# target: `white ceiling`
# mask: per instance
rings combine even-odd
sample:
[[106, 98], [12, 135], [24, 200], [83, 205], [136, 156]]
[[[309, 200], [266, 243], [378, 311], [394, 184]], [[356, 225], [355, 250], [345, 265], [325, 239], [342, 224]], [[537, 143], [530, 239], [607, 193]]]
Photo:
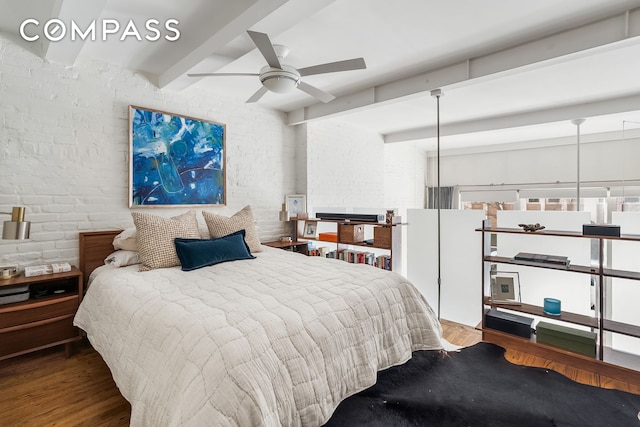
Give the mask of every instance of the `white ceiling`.
[[[325, 105], [299, 90], [285, 94], [268, 93], [258, 102], [263, 106], [287, 112], [291, 124], [334, 117], [385, 135], [386, 142], [418, 141], [419, 146], [433, 151], [436, 119], [436, 102], [429, 92], [440, 87], [445, 94], [440, 98], [442, 149], [475, 149], [479, 146], [545, 139], [552, 141], [577, 133], [570, 120], [579, 117], [589, 118], [580, 128], [585, 136], [640, 127], [640, 0], [394, 0], [182, 0], [173, 2], [152, 0], [1, 0], [0, 31], [51, 62], [73, 63], [87, 59], [111, 63], [142, 73], [164, 91], [179, 91], [192, 86], [247, 100], [261, 85], [257, 77], [227, 77], [189, 78], [186, 73], [215, 72], [257, 73], [266, 62], [245, 31], [249, 29], [269, 34], [273, 43], [285, 45], [292, 51], [283, 62], [296, 68], [364, 56], [368, 69], [304, 77], [304, 81], [335, 95], [337, 99]], [[123, 28], [105, 41], [64, 40], [48, 43], [44, 37], [29, 43], [20, 39], [18, 29], [27, 17], [39, 20], [41, 26], [28, 26], [29, 34], [41, 34], [45, 22], [56, 17], [70, 27], [72, 19], [83, 29], [92, 21], [117, 20]], [[133, 20], [143, 37], [147, 34], [144, 23], [152, 17], [161, 22], [177, 18], [181, 37], [176, 41], [137, 41], [132, 36], [123, 41], [119, 39], [128, 21]]]

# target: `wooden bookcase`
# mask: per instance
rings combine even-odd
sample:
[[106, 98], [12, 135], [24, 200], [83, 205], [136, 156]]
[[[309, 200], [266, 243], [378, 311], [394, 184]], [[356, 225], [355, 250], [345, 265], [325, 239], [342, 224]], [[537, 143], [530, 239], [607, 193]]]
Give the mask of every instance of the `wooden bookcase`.
[[[604, 291], [606, 278], [622, 278], [640, 281], [640, 272], [611, 269], [605, 266], [605, 240], [631, 241], [640, 243], [640, 236], [635, 235], [607, 236], [584, 235], [578, 232], [544, 230], [531, 233], [520, 229], [502, 228], [493, 228], [486, 222], [475, 231], [482, 232], [482, 320], [479, 326], [483, 334], [483, 340], [487, 341], [565, 363], [569, 363], [577, 367], [601, 372], [613, 378], [627, 380], [632, 376], [635, 382], [640, 381], [640, 372], [635, 370], [607, 363], [604, 356], [606, 352], [604, 341], [604, 331], [640, 338], [640, 326], [606, 319], [604, 311]], [[545, 314], [542, 306], [527, 304], [515, 305], [494, 303], [486, 292], [492, 264], [501, 264], [523, 266], [530, 268], [542, 268], [591, 275], [597, 283], [597, 310], [594, 316], [586, 315], [564, 311], [558, 316]], [[485, 327], [485, 310], [490, 307], [500, 310], [507, 310], [589, 327], [598, 334], [597, 345], [597, 355], [595, 359], [552, 346], [535, 342], [535, 338], [527, 339]], [[594, 266], [571, 264], [567, 266], [518, 260], [511, 258], [491, 255], [491, 234], [516, 234], [524, 236], [551, 236], [582, 239], [593, 239], [597, 241], [598, 249], [598, 264]]]
[[[312, 218], [306, 219], [292, 219], [298, 241], [321, 242], [338, 252], [347, 251], [366, 253], [366, 252], [375, 253], [375, 258], [378, 264], [384, 262], [386, 266], [377, 265], [375, 266], [389, 270], [394, 270], [394, 252], [400, 255], [400, 233], [399, 226], [404, 224], [393, 224], [337, 220], [324, 220]], [[329, 224], [333, 238], [325, 238], [321, 232], [315, 237], [304, 237], [305, 225], [314, 222], [318, 224]]]
[[30, 290], [30, 299], [23, 301], [0, 305], [0, 360], [5, 359], [41, 349], [58, 345], [65, 344], [66, 356], [70, 355], [72, 342], [82, 339], [81, 331], [73, 325], [73, 319], [83, 296], [83, 287], [82, 272], [73, 266], [71, 272], [49, 274], [25, 278], [23, 274], [15, 278], [0, 281], [0, 287], [5, 288], [29, 286]]
[[275, 241], [262, 242], [262, 244], [271, 247], [286, 250], [293, 252], [302, 253], [300, 254], [308, 255], [308, 242], [304, 241], [282, 241], [279, 240]]

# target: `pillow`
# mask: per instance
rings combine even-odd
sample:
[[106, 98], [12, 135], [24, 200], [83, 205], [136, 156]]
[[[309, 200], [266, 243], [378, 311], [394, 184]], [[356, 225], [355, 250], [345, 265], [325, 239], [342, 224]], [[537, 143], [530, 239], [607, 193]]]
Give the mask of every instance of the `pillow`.
[[137, 238], [139, 254], [141, 263], [139, 271], [146, 271], [159, 268], [166, 268], [181, 265], [176, 253], [174, 241], [175, 238], [199, 238], [200, 236], [195, 210], [191, 210], [181, 215], [170, 218], [144, 213], [132, 212], [133, 220], [137, 230]]
[[254, 219], [252, 214], [251, 207], [248, 205], [230, 217], [222, 216], [206, 211], [202, 211], [207, 227], [212, 238], [219, 238], [243, 229], [245, 230], [245, 240], [251, 253], [257, 252], [261, 252], [261, 246], [254, 223]]
[[122, 267], [130, 265], [139, 264], [140, 262], [139, 255], [139, 251], [122, 250], [118, 250], [108, 256], [104, 261], [106, 265], [111, 265], [115, 267]]
[[136, 251], [138, 250], [137, 243], [137, 233], [135, 227], [131, 227], [126, 229], [116, 236], [113, 240], [113, 246], [115, 250], [123, 250]]
[[183, 271], [189, 271], [224, 262], [256, 258], [250, 252], [248, 247], [244, 239], [245, 235], [245, 230], [241, 230], [226, 236], [214, 239], [190, 239], [176, 238], [175, 241], [176, 252], [180, 260]]

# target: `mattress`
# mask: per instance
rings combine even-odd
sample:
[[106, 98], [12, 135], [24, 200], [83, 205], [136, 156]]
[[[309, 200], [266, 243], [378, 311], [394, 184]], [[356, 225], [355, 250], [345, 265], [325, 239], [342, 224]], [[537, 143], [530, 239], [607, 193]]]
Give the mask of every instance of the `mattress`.
[[316, 426], [324, 423], [343, 399], [374, 384], [377, 371], [406, 362], [415, 350], [442, 348], [441, 329], [434, 312], [414, 286], [400, 275], [368, 266], [317, 257], [309, 257], [263, 246], [255, 259], [229, 262], [188, 272], [181, 271], [179, 267], [137, 272], [137, 266], [103, 269], [95, 275], [74, 319], [75, 325], [86, 331], [89, 340], [106, 362], [120, 391], [132, 405], [131, 426], [280, 426]]

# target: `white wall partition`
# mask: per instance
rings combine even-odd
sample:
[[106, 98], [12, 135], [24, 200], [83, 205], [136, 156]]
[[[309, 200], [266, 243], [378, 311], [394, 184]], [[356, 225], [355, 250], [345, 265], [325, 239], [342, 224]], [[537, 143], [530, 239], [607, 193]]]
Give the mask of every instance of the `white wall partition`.
[[[611, 292], [610, 319], [617, 321], [640, 326], [640, 311], [637, 307], [640, 303], [640, 281], [616, 278], [612, 280]], [[640, 246], [639, 242], [619, 241], [612, 241], [612, 253], [611, 266], [615, 269], [634, 271], [640, 271]], [[612, 224], [620, 225], [622, 234], [631, 234], [640, 235], [640, 212], [612, 212]], [[612, 333], [611, 347], [615, 350], [632, 353], [640, 354], [640, 339]]]
[[[562, 271], [507, 265], [498, 265], [499, 270], [517, 271], [520, 277], [522, 296], [522, 302], [539, 306], [543, 306], [545, 296], [560, 299], [562, 310], [587, 315], [593, 315], [592, 304], [592, 293], [596, 290], [591, 285], [591, 276], [587, 275]], [[567, 256], [572, 264], [583, 265], [591, 265], [591, 239], [509, 234], [497, 234], [497, 256], [512, 257], [519, 252], [525, 252], [548, 255]], [[519, 224], [532, 224], [539, 223], [549, 230], [582, 232], [582, 225], [590, 223], [591, 217], [590, 212], [528, 211], [498, 211], [497, 222], [499, 228], [519, 228]]]
[[[481, 320], [481, 234], [474, 230], [480, 228], [485, 217], [484, 211], [464, 210], [448, 210], [441, 210], [441, 318], [475, 327]], [[437, 210], [409, 209], [407, 213], [407, 276], [425, 297], [433, 309], [437, 311], [438, 302], [438, 283]]]

